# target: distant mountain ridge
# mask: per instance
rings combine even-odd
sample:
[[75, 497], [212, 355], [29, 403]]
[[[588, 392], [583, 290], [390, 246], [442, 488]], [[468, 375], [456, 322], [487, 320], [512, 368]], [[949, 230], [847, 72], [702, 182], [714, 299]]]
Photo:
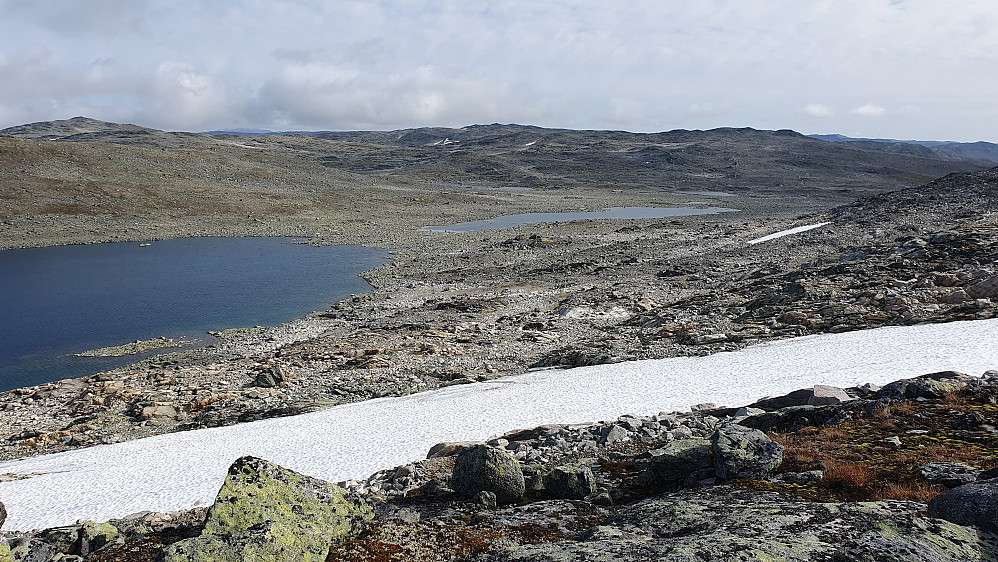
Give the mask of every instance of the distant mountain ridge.
[[[872, 142], [890, 146], [899, 151], [907, 147], [922, 147], [929, 150], [923, 152], [946, 156], [947, 155], [959, 158], [965, 158], [985, 160], [998, 163], [998, 144], [984, 141], [970, 142], [905, 140], [876, 138], [855, 138], [837, 134], [819, 134], [807, 136], [828, 142], [847, 143], [863, 146], [869, 146]], [[914, 152], [918, 149], [909, 148]]]
[[[595, 186], [660, 190], [679, 189], [735, 191], [776, 190], [785, 195], [812, 193], [816, 190], [884, 190], [916, 186], [952, 172], [981, 170], [995, 166], [992, 160], [968, 158], [935, 148], [915, 144], [866, 141], [826, 142], [789, 130], [759, 130], [751, 128], [725, 128], [644, 133], [546, 128], [519, 124], [480, 124], [457, 128], [426, 127], [386, 131], [316, 131], [283, 133], [247, 130], [220, 131], [216, 134], [161, 131], [130, 124], [122, 125], [81, 117], [66, 120], [34, 123], [0, 130], [0, 135], [23, 141], [59, 144], [45, 150], [77, 153], [96, 170], [108, 164], [91, 162], [90, 154], [100, 145], [158, 150], [169, 149], [224, 154], [230, 170], [217, 172], [230, 179], [251, 159], [255, 162], [254, 183], [293, 159], [304, 158], [331, 171], [365, 176], [404, 177], [414, 181], [482, 186], [552, 188]], [[166, 167], [176, 169], [153, 183], [183, 184], [215, 176], [196, 170], [199, 161], [180, 161]], [[139, 156], [115, 150], [125, 160]]]

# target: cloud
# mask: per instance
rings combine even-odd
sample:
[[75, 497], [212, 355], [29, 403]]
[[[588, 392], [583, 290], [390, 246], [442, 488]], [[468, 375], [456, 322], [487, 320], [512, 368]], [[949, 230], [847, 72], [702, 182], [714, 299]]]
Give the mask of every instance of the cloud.
[[884, 107], [871, 103], [853, 109], [850, 113], [866, 117], [879, 117], [884, 115], [888, 112]]
[[[588, 0], [524, 3], [517, 0], [494, 0], [487, 3], [421, 0], [288, 0], [276, 1], [58, 0], [0, 0], [0, 127], [79, 114], [161, 128], [202, 130], [233, 127], [332, 129], [456, 125], [497, 121], [580, 128], [618, 128], [641, 131], [727, 126], [805, 130], [819, 123], [824, 130], [904, 138], [993, 138], [993, 92], [998, 90], [998, 74], [979, 71], [998, 64], [998, 15], [991, 0], [963, 0], [960, 10], [923, 0], [892, 4], [889, 0], [832, 2], [706, 0], [686, 3], [637, 0], [625, 4]], [[921, 108], [917, 121], [899, 110], [907, 105]], [[858, 108], [857, 97], [879, 101]]]
[[687, 110], [687, 115], [694, 117], [716, 117], [727, 113], [731, 108], [730, 104], [704, 103], [696, 103], [689, 106]]
[[211, 122], [214, 115], [222, 114], [232, 110], [232, 101], [228, 99], [223, 87], [218, 84], [209, 76], [188, 63], [169, 61], [164, 61], [157, 66], [152, 81], [152, 94], [154, 98], [152, 107], [157, 114], [170, 114], [175, 127], [194, 127]]
[[832, 107], [822, 104], [816, 104], [812, 103], [805, 106], [803, 110], [804, 113], [811, 117], [818, 118], [824, 118], [834, 116], [834, 111]]

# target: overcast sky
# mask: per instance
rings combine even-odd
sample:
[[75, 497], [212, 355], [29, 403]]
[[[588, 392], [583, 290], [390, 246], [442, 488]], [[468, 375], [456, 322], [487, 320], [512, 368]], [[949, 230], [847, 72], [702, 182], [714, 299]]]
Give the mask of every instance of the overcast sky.
[[541, 0], [294, 0], [163, 0], [0, 0], [0, 127], [79, 115], [170, 130], [200, 131], [220, 128], [307, 129], [385, 129], [501, 122], [558, 127], [652, 131], [733, 126], [872, 137], [998, 141], [998, 4], [993, 0]]

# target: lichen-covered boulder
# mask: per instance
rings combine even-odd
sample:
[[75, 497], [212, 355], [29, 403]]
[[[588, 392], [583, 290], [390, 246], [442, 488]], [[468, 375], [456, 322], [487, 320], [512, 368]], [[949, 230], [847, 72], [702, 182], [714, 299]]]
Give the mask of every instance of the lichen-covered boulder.
[[82, 521], [79, 531], [78, 545], [77, 547], [79, 555], [86, 556], [101, 549], [117, 540], [119, 535], [118, 529], [109, 523], [97, 523], [93, 521]]
[[331, 545], [345, 541], [356, 536], [373, 517], [372, 508], [336, 485], [303, 475], [256, 457], [242, 457], [231, 466], [225, 481], [209, 511], [201, 536], [180, 541], [165, 549], [163, 560], [167, 562], [196, 561], [200, 562], [253, 560], [324, 561]]
[[930, 516], [940, 518], [961, 525], [971, 525], [998, 534], [998, 480], [983, 480], [956, 487], [934, 498], [929, 502], [928, 509]]
[[498, 504], [507, 504], [517, 501], [523, 496], [525, 489], [524, 477], [518, 461], [505, 451], [483, 445], [478, 445], [463, 450], [458, 454], [453, 471], [451, 486], [456, 492], [470, 498], [482, 491], [489, 491], [496, 494]]
[[768, 438], [763, 432], [736, 424], [729, 424], [718, 429], [711, 438], [711, 451], [713, 455], [715, 472], [718, 477], [725, 479], [762, 478], [781, 464], [784, 447]]
[[711, 442], [704, 439], [684, 439], [674, 441], [663, 447], [649, 452], [649, 468], [659, 482], [666, 486], [673, 486], [685, 484], [711, 477], [714, 473], [714, 463], [711, 453]]
[[573, 499], [580, 500], [592, 494], [596, 491], [595, 477], [591, 469], [587, 466], [580, 466], [568, 465], [554, 468], [544, 478], [544, 488], [547, 496], [554, 499]]
[[[953, 391], [958, 390], [957, 384], [923, 376], [918, 378], [900, 380], [888, 384], [875, 394], [880, 398], [903, 399], [914, 399], [919, 398], [938, 399]], [[954, 373], [954, 377], [960, 375]]]

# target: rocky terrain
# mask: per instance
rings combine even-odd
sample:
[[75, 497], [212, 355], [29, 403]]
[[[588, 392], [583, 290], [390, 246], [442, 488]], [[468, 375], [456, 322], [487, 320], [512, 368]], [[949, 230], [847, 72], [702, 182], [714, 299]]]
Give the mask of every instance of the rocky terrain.
[[551, 425], [512, 431], [484, 442], [441, 443], [431, 448], [424, 460], [382, 471], [361, 482], [324, 483], [250, 456], [235, 461], [213, 507], [167, 514], [146, 512], [103, 523], [90, 522], [27, 533], [6, 533], [0, 546], [0, 560], [179, 561], [212, 560], [490, 561], [713, 560], [994, 560], [998, 555], [998, 431], [994, 424], [998, 400], [998, 371], [977, 377], [947, 371], [885, 385], [846, 389], [818, 385], [735, 409], [702, 404], [689, 411], [625, 417], [593, 424]]
[[[0, 459], [11, 459], [187, 429], [224, 425], [547, 368], [716, 352], [768, 340], [881, 326], [991, 318], [995, 316], [998, 171], [977, 162], [822, 143], [788, 131], [717, 130], [638, 135], [505, 126], [308, 136], [212, 137], [74, 120], [4, 130], [0, 140], [0, 248], [197, 235], [296, 235], [324, 243], [358, 242], [396, 247], [392, 263], [365, 274], [374, 290], [282, 326], [226, 331], [209, 347], [162, 355], [110, 372], [0, 393]], [[332, 489], [259, 460], [244, 460], [231, 472], [232, 487], [281, 481], [280, 498], [303, 488], [352, 522], [331, 521], [309, 544], [286, 545], [297, 529], [293, 519], [223, 517], [217, 510], [139, 516], [7, 538], [18, 560], [80, 555], [93, 560], [149, 560], [165, 555], [181, 560], [234, 548], [330, 549], [329, 560], [487, 560], [718, 559], [995, 559], [994, 535], [943, 509], [925, 518], [926, 502], [955, 481], [986, 489], [994, 465], [994, 375], [976, 379], [951, 373], [880, 389], [809, 390], [741, 412], [724, 410], [625, 418], [591, 426], [534, 428], [498, 437], [484, 447], [445, 445], [427, 460]], [[664, 206], [697, 201], [740, 209], [737, 213], [680, 218], [555, 223], [459, 234], [419, 233], [419, 227], [521, 212], [597, 210], [610, 206]], [[719, 441], [744, 435], [770, 455], [751, 475], [728, 471]], [[459, 483], [499, 461], [524, 477], [520, 494]], [[828, 222], [814, 230], [755, 244], [749, 241], [785, 228]], [[456, 470], [459, 450], [493, 459], [467, 467]], [[671, 457], [698, 470], [680, 477], [667, 472]], [[764, 530], [759, 513], [786, 515]], [[927, 461], [967, 464], [924, 468]]]
[[996, 289], [996, 171], [951, 176], [917, 189], [865, 197], [849, 205], [779, 225], [831, 222], [828, 226], [754, 245], [745, 242], [778, 227], [733, 222], [722, 214], [694, 223], [690, 219], [569, 223], [433, 237], [432, 264], [410, 250], [398, 253], [393, 263], [369, 274], [377, 290], [341, 302], [331, 310], [278, 327], [229, 332], [211, 347], [153, 358], [119, 370], [0, 394], [4, 415], [0, 421], [0, 458], [12, 458], [190, 428], [209, 427], [308, 411], [330, 405], [521, 373], [531, 368], [596, 364], [623, 360], [712, 353], [770, 339], [891, 325], [993, 318]]

